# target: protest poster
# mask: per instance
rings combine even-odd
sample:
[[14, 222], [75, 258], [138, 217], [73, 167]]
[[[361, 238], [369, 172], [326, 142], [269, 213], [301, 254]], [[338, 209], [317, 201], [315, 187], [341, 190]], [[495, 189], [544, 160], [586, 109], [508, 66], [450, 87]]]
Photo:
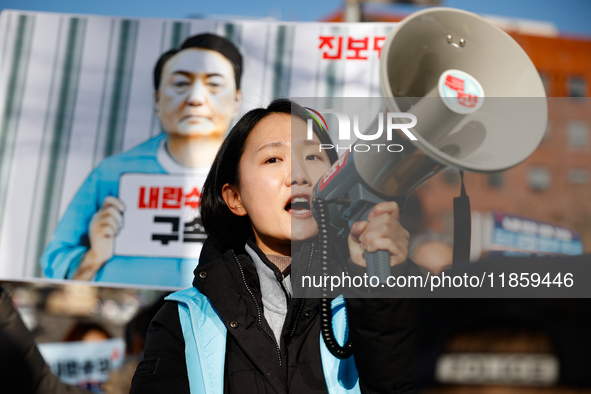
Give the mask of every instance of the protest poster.
[[[0, 278], [22, 280], [53, 280], [74, 279], [142, 286], [185, 287], [191, 284], [193, 269], [197, 262], [201, 243], [197, 242], [181, 257], [165, 257], [165, 253], [154, 252], [149, 258], [127, 238], [126, 231], [133, 227], [132, 212], [124, 211], [121, 219], [122, 229], [115, 241], [101, 252], [107, 258], [99, 270], [82, 277], [79, 268], [89, 253], [91, 220], [101, 208], [107, 196], [119, 197], [119, 179], [130, 174], [172, 174], [189, 176], [167, 151], [166, 135], [155, 100], [153, 73], [159, 56], [172, 48], [178, 48], [186, 38], [208, 32], [227, 39], [236, 46], [243, 59], [238, 108], [225, 121], [279, 97], [363, 97], [380, 95], [378, 68], [381, 48], [394, 23], [339, 24], [243, 21], [141, 19], [4, 10], [0, 18], [0, 210]], [[129, 210], [135, 202], [123, 201]]]
[[52, 371], [61, 381], [87, 389], [93, 392], [101, 393], [100, 386], [108, 380], [110, 371], [118, 369], [123, 362], [125, 354], [125, 344], [123, 340], [118, 338], [99, 341], [91, 341], [44, 343], [38, 345], [39, 350]]

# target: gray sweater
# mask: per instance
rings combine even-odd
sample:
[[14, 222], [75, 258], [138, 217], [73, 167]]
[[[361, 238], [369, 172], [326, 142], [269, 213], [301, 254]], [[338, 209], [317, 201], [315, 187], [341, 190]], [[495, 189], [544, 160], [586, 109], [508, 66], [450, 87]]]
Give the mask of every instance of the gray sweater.
[[285, 319], [289, 302], [292, 295], [291, 281], [288, 275], [284, 277], [282, 281], [279, 281], [274, 272], [268, 265], [264, 263], [254, 250], [247, 244], [245, 249], [254, 263], [259, 277], [264, 313], [265, 318], [271, 328], [278, 343], [280, 343], [280, 337]]

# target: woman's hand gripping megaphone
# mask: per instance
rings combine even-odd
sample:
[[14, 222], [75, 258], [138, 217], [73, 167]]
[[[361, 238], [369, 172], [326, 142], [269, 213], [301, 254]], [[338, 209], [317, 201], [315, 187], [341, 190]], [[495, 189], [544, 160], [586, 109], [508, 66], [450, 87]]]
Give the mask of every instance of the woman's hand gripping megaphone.
[[[387, 196], [375, 192], [367, 182], [362, 179], [355, 165], [356, 155], [348, 152], [339, 158], [315, 186], [312, 201], [314, 214], [319, 226], [319, 232], [328, 231], [328, 227], [338, 230], [328, 237], [347, 238], [350, 257], [355, 264], [367, 267], [368, 277], [376, 276], [381, 284], [385, 284], [390, 272], [390, 267], [405, 261], [407, 257], [409, 234], [399, 223], [399, 204], [395, 200], [403, 204], [406, 196]], [[316, 207], [326, 205], [328, 207], [320, 209], [321, 214]], [[375, 167], [374, 172], [380, 172], [381, 168]], [[328, 222], [325, 231], [323, 221]], [[392, 166], [388, 161], [385, 165]]]
[[[401, 263], [406, 260], [408, 253], [409, 232], [402, 227], [399, 221], [399, 208], [397, 203], [393, 201], [387, 201], [375, 205], [371, 210], [366, 221], [359, 221], [354, 223], [351, 227], [350, 233], [348, 237], [348, 244], [350, 253], [350, 257], [353, 262], [361, 266], [367, 266], [368, 261], [373, 264], [372, 260], [377, 255], [380, 260], [384, 258], [388, 259], [386, 269]], [[369, 271], [375, 267], [368, 268]], [[385, 256], [380, 258], [381, 254]]]

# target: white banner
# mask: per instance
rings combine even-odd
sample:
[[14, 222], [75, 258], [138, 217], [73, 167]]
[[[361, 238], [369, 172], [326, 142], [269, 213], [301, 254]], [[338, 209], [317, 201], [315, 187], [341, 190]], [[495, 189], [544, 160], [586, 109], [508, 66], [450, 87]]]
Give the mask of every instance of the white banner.
[[[380, 95], [378, 68], [381, 48], [394, 23], [345, 24], [236, 21], [146, 19], [13, 11], [2, 11], [0, 21], [0, 278], [21, 280], [34, 278], [81, 279], [79, 269], [92, 245], [90, 230], [92, 220], [109, 196], [121, 198], [119, 180], [122, 173], [173, 174], [178, 166], [164, 147], [167, 137], [161, 125], [162, 108], [157, 108], [153, 78], [155, 65], [160, 56], [172, 48], [179, 48], [184, 39], [203, 33], [211, 33], [230, 40], [243, 57], [240, 87], [242, 102], [236, 117], [252, 108], [266, 105], [276, 97], [363, 97]], [[123, 214], [123, 227], [114, 245], [103, 247], [100, 254], [106, 257], [91, 279], [101, 282], [164, 286], [174, 288], [190, 285], [197, 259], [170, 256], [196, 256], [201, 245], [189, 245], [182, 218], [178, 224], [179, 241], [169, 240], [170, 254], [130, 241], [144, 223], [133, 206], [126, 201], [127, 209]], [[150, 236], [158, 231], [172, 230], [176, 223], [159, 222]], [[164, 180], [158, 187], [173, 185]]]
[[89, 389], [94, 392], [100, 392], [100, 385], [107, 381], [111, 370], [118, 369], [122, 364], [125, 354], [125, 342], [119, 338], [99, 341], [44, 343], [38, 345], [40, 352], [54, 374], [63, 382]]

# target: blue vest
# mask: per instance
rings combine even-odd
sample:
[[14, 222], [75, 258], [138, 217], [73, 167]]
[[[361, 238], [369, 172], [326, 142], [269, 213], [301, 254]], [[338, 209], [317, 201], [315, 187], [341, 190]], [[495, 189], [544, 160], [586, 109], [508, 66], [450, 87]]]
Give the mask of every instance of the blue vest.
[[[178, 302], [179, 316], [185, 343], [185, 353], [191, 394], [223, 394], [225, 352], [227, 331], [222, 321], [208, 298], [201, 294], [196, 288], [192, 287], [169, 295], [166, 299]], [[358, 374], [353, 357], [343, 360], [335, 358], [330, 352], [319, 334], [319, 343], [324, 374], [329, 394], [353, 393], [360, 394]], [[344, 298], [340, 297], [332, 301], [333, 325], [334, 334], [339, 343], [343, 344], [348, 332], [345, 303]]]

